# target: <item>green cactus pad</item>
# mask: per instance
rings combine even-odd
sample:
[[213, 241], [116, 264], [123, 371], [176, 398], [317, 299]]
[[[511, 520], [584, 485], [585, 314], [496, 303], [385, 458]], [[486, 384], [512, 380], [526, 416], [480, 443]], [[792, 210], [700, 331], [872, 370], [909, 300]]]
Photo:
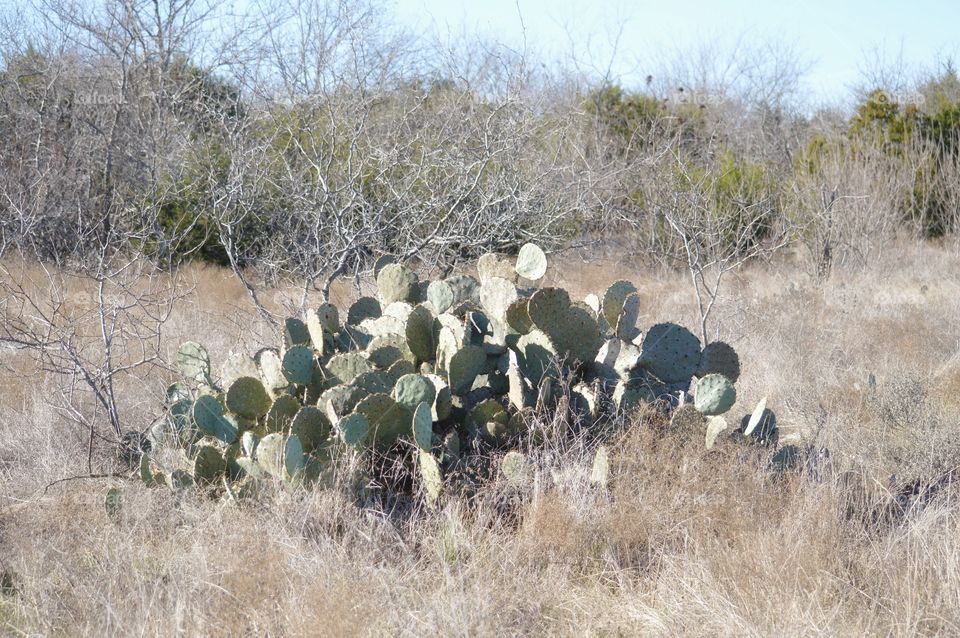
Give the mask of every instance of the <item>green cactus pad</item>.
[[710, 374], [700, 379], [696, 386], [694, 403], [697, 410], [706, 416], [716, 416], [728, 412], [736, 402], [736, 391], [732, 382], [726, 377], [720, 374]]
[[383, 347], [390, 346], [397, 348], [400, 352], [401, 358], [413, 364], [418, 360], [409, 347], [405, 336], [401, 334], [388, 334], [376, 337], [368, 344], [368, 351], [372, 351]]
[[640, 299], [638, 293], [631, 293], [626, 298], [623, 303], [622, 311], [619, 316], [618, 322], [615, 327], [615, 331], [618, 337], [626, 342], [630, 342], [636, 336], [637, 330], [637, 323], [640, 311]]
[[547, 259], [545, 253], [536, 245], [532, 243], [528, 243], [521, 247], [517, 257], [515, 268], [516, 272], [522, 277], [529, 280], [538, 280], [543, 277], [546, 272], [547, 266]]
[[501, 277], [494, 276], [486, 279], [480, 287], [479, 294], [481, 305], [489, 317], [506, 322], [508, 309], [518, 298], [518, 293], [515, 285], [510, 281]]
[[727, 422], [723, 416], [716, 415], [706, 417], [706, 423], [705, 446], [708, 450], [712, 449], [715, 445], [719, 436], [727, 427]]
[[393, 389], [393, 397], [396, 401], [412, 410], [416, 408], [422, 402], [432, 405], [436, 397], [436, 390], [432, 382], [427, 378], [418, 374], [409, 374], [398, 379]]
[[309, 454], [320, 446], [329, 435], [332, 427], [330, 422], [321, 410], [312, 406], [304, 406], [297, 414], [291, 424], [291, 433], [300, 439], [304, 452]]
[[604, 318], [611, 329], [616, 329], [619, 319], [624, 307], [624, 303], [628, 296], [632, 294], [637, 293], [637, 289], [632, 282], [624, 280], [620, 280], [615, 282], [604, 292], [601, 309]]
[[633, 410], [640, 406], [648, 404], [654, 401], [656, 397], [653, 393], [646, 385], [635, 382], [620, 382], [614, 390], [611, 398], [614, 404], [619, 409], [623, 411], [628, 411]]
[[594, 316], [599, 316], [601, 312], [601, 303], [600, 299], [597, 295], [593, 293], [589, 293], [584, 297], [583, 303], [593, 312]]
[[698, 338], [685, 328], [673, 323], [662, 323], [652, 326], [645, 336], [642, 343], [640, 364], [647, 369], [656, 377], [666, 383], [678, 383], [687, 381], [695, 373], [700, 357], [700, 343]]
[[224, 413], [223, 407], [217, 399], [209, 395], [203, 395], [194, 402], [193, 409], [193, 419], [202, 432], [225, 443], [230, 444], [237, 440], [238, 430], [236, 422]]
[[211, 367], [209, 356], [205, 348], [199, 343], [189, 341], [182, 344], [178, 350], [176, 358], [177, 366], [184, 378], [194, 381], [204, 382], [209, 384]]
[[418, 276], [408, 268], [402, 265], [394, 263], [384, 266], [379, 272], [376, 277], [381, 303], [388, 304], [398, 301], [416, 302], [418, 295]]
[[356, 447], [362, 444], [367, 438], [370, 429], [370, 425], [366, 417], [363, 414], [357, 413], [346, 416], [337, 423], [338, 434], [341, 440], [347, 445], [351, 447]]
[[348, 323], [357, 327], [364, 319], [374, 319], [382, 316], [382, 311], [380, 303], [376, 298], [365, 296], [360, 298], [351, 305], [348, 311]]
[[380, 345], [369, 350], [369, 361], [378, 368], [386, 370], [392, 365], [403, 358], [402, 352], [397, 346], [389, 345]]
[[252, 458], [255, 456], [256, 449], [261, 439], [251, 431], [243, 432], [241, 439], [241, 448], [243, 452], [247, 457]]
[[434, 358], [437, 346], [434, 334], [434, 315], [425, 307], [421, 305], [412, 310], [406, 320], [405, 333], [408, 347], [419, 361], [428, 361]]
[[403, 434], [408, 433], [412, 416], [412, 411], [399, 404], [386, 394], [375, 394], [367, 397], [358, 403], [355, 409], [355, 413], [363, 414], [368, 420], [373, 438], [381, 447], [389, 447]]
[[405, 323], [407, 318], [415, 307], [410, 303], [403, 301], [395, 301], [383, 308], [383, 317], [394, 317]]
[[405, 330], [405, 321], [394, 316], [385, 315], [374, 319], [366, 319], [361, 322], [360, 327], [367, 333], [374, 337], [378, 337], [390, 335], [397, 335], [404, 336]]
[[366, 395], [365, 391], [351, 385], [338, 385], [324, 391], [318, 403], [318, 407], [324, 410], [325, 413], [330, 421], [336, 423], [343, 417], [353, 411], [358, 402]]
[[433, 306], [438, 314], [445, 312], [454, 304], [455, 300], [454, 292], [450, 285], [444, 281], [434, 281], [429, 284], [427, 291], [427, 299]]
[[259, 377], [259, 372], [255, 361], [247, 355], [242, 353], [231, 353], [220, 368], [220, 382], [222, 387], [229, 387], [233, 382], [242, 377]]
[[325, 366], [326, 371], [333, 384], [349, 384], [358, 376], [363, 373], [371, 370], [370, 364], [368, 358], [363, 354], [355, 352], [350, 352], [336, 355], [328, 360]]
[[425, 492], [427, 503], [432, 506], [437, 502], [441, 493], [443, 485], [443, 480], [439, 465], [434, 457], [427, 451], [419, 450], [419, 467], [422, 484]]
[[533, 474], [531, 465], [526, 455], [516, 450], [513, 450], [505, 454], [501, 462], [501, 470], [505, 478], [510, 485], [514, 487], [521, 487], [529, 483], [532, 479]]
[[273, 392], [286, 388], [289, 384], [289, 380], [284, 376], [282, 368], [282, 360], [277, 352], [272, 349], [262, 349], [255, 355], [254, 359], [257, 365], [260, 377], [268, 391]]
[[242, 417], [256, 419], [266, 414], [271, 406], [271, 400], [261, 381], [257, 378], [246, 376], [238, 379], [231, 384], [226, 395], [226, 406], [232, 412]]
[[218, 448], [212, 445], [200, 444], [196, 449], [196, 453], [193, 463], [192, 472], [195, 483], [199, 485], [208, 485], [215, 482], [226, 470], [226, 462], [222, 454]]
[[271, 433], [262, 438], [257, 448], [256, 461], [265, 471], [276, 478], [287, 481], [294, 479], [302, 472], [305, 464], [304, 452], [301, 442], [295, 435], [287, 436], [277, 433]]
[[453, 307], [464, 302], [478, 304], [479, 302], [478, 292], [479, 286], [479, 282], [474, 278], [468, 275], [458, 275], [443, 280], [452, 290], [454, 297]]
[[367, 394], [385, 393], [389, 393], [393, 387], [395, 382], [386, 371], [380, 370], [373, 370], [359, 374], [350, 384]]
[[284, 377], [292, 383], [300, 385], [306, 385], [310, 383], [313, 378], [314, 370], [314, 354], [311, 348], [301, 345], [297, 345], [286, 350], [282, 360], [282, 372]]
[[414, 409], [412, 424], [412, 432], [414, 441], [421, 450], [428, 451], [432, 448], [432, 437], [433, 433], [432, 426], [433, 421], [431, 403], [426, 402], [422, 402]]
[[334, 340], [331, 332], [324, 328], [323, 324], [317, 312], [312, 309], [308, 309], [305, 313], [305, 321], [310, 337], [310, 343], [316, 352], [323, 356], [331, 353], [334, 349]]
[[337, 333], [340, 329], [340, 324], [339, 311], [336, 306], [330, 303], [321, 303], [314, 312], [325, 331], [329, 333]]
[[592, 362], [596, 357], [603, 342], [596, 320], [592, 315], [590, 311], [576, 306], [571, 306], [561, 316], [557, 323], [548, 324], [544, 331], [550, 338], [558, 353], [571, 361], [576, 360], [583, 363]]
[[441, 421], [447, 418], [451, 413], [453, 405], [452, 402], [452, 393], [447, 383], [439, 376], [435, 374], [426, 374], [425, 376], [433, 385], [435, 392], [435, 398], [432, 407], [432, 411], [433, 421]]
[[537, 387], [545, 375], [555, 376], [557, 372], [555, 363], [557, 356], [556, 348], [547, 334], [540, 330], [534, 329], [529, 333], [520, 337], [517, 343], [518, 364], [523, 376]]
[[507, 324], [512, 330], [521, 335], [529, 333], [534, 326], [528, 311], [528, 299], [522, 297], [515, 300], [508, 306], [505, 317]]
[[416, 370], [413, 364], [409, 361], [405, 359], [401, 359], [390, 366], [387, 370], [387, 374], [394, 382], [405, 375], [414, 373]]
[[397, 264], [397, 259], [394, 255], [388, 254], [384, 254], [377, 258], [374, 264], [374, 278], [378, 277], [383, 268], [391, 264]]
[[563, 288], [544, 288], [535, 292], [528, 302], [528, 310], [529, 316], [534, 325], [545, 333], [550, 334], [551, 329], [561, 322], [570, 306], [570, 296]]
[[498, 400], [492, 398], [480, 402], [467, 413], [466, 422], [468, 432], [475, 432], [492, 443], [503, 443], [510, 434], [508, 426], [510, 418], [507, 412]]
[[298, 345], [307, 345], [311, 343], [311, 337], [307, 325], [302, 320], [290, 317], [284, 320], [284, 331], [283, 335], [284, 347], [288, 349]]
[[460, 349], [450, 357], [448, 365], [448, 379], [452, 394], [461, 394], [469, 391], [477, 375], [481, 373], [486, 363], [486, 354], [481, 346], [470, 345]]
[[268, 432], [282, 432], [288, 428], [293, 418], [301, 408], [299, 401], [295, 397], [288, 395], [282, 395], [276, 398], [267, 413], [265, 422], [265, 426]]
[[724, 342], [716, 341], [707, 345], [702, 351], [696, 375], [702, 377], [715, 373], [724, 375], [734, 383], [738, 380], [741, 371], [739, 358], [733, 347]]

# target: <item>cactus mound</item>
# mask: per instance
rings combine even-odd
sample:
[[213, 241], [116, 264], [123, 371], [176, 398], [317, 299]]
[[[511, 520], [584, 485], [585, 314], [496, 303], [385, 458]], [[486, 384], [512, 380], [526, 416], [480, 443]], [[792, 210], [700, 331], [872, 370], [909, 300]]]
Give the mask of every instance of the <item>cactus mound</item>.
[[[210, 358], [202, 345], [188, 341], [177, 351], [176, 362], [184, 380], [167, 388], [165, 412], [148, 433], [155, 452], [141, 458], [140, 475], [146, 485], [167, 485], [178, 490], [196, 488], [235, 499], [263, 493], [258, 486], [269, 480], [292, 486], [332, 484], [333, 464], [343, 461], [358, 474], [358, 484], [408, 490], [405, 495], [435, 504], [445, 489], [475, 489], [477, 480], [495, 478], [498, 467], [509, 484], [520, 486], [531, 476], [531, 460], [549, 435], [531, 424], [550, 417], [603, 444], [622, 410], [667, 410], [673, 404], [672, 430], [695, 433], [708, 447], [716, 444], [727, 422], [720, 416], [735, 404], [739, 362], [732, 348], [718, 341], [701, 350], [699, 340], [687, 329], [669, 322], [651, 326], [638, 341], [639, 295], [633, 283], [620, 281], [581, 302], [572, 302], [568, 292], [558, 287], [518, 288], [517, 280], [542, 281], [548, 269], [543, 251], [531, 245], [522, 247], [515, 263], [496, 255], [485, 255], [477, 266], [480, 280], [459, 274], [440, 281], [423, 281], [407, 267], [389, 258], [377, 264], [378, 298], [361, 297], [350, 306], [344, 322], [338, 309], [328, 302], [284, 322], [281, 349], [261, 348], [254, 357], [232, 354], [221, 369], [220, 386], [211, 378]], [[597, 449], [590, 479], [598, 488], [608, 485], [611, 471], [607, 447]], [[752, 440], [768, 421], [763, 408], [739, 430]], [[692, 402], [687, 394], [695, 374], [699, 378]], [[164, 467], [167, 457], [182, 459], [173, 467]], [[504, 451], [521, 444], [526, 453]], [[413, 481], [397, 477], [410, 472]], [[445, 484], [445, 474], [458, 477]], [[365, 472], [386, 472], [365, 478]]]

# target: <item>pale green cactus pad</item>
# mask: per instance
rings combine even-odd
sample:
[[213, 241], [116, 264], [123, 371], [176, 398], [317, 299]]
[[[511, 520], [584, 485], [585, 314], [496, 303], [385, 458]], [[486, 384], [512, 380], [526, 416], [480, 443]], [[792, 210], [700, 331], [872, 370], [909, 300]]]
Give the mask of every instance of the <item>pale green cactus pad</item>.
[[695, 390], [695, 406], [698, 411], [707, 416], [715, 416], [725, 413], [731, 409], [736, 401], [736, 391], [732, 382], [726, 377], [720, 374], [710, 374], [699, 380]]
[[662, 323], [652, 326], [643, 338], [640, 363], [656, 377], [666, 383], [677, 383], [687, 381], [694, 374], [699, 363], [700, 353], [700, 343], [698, 338], [686, 328], [672, 323]]
[[313, 377], [314, 369], [314, 355], [312, 350], [306, 346], [298, 345], [287, 350], [284, 355], [282, 361], [282, 372], [284, 377], [291, 382], [300, 385], [306, 385], [310, 383]]
[[222, 387], [229, 387], [238, 379], [242, 377], [259, 377], [259, 372], [255, 361], [247, 355], [242, 353], [231, 353], [220, 368], [220, 383]]
[[256, 419], [266, 414], [271, 406], [271, 400], [261, 381], [251, 376], [245, 376], [239, 378], [230, 385], [226, 395], [226, 406], [232, 412], [242, 417]]
[[398, 301], [416, 302], [418, 297], [418, 276], [408, 268], [400, 264], [393, 263], [385, 266], [380, 270], [376, 277], [381, 303], [388, 304]]
[[398, 379], [393, 389], [393, 398], [399, 403], [411, 409], [415, 409], [419, 404], [424, 403], [432, 405], [436, 397], [436, 390], [433, 383], [427, 378], [418, 374], [408, 374]]
[[176, 358], [177, 366], [182, 375], [187, 379], [194, 381], [209, 383], [211, 369], [209, 356], [206, 349], [202, 345], [191, 341], [182, 344], [178, 350]]
[[241, 438], [241, 448], [243, 452], [247, 457], [252, 458], [255, 456], [257, 446], [259, 446], [260, 438], [251, 431], [245, 431]]
[[[406, 338], [401, 334], [387, 334], [385, 335], [376, 337], [369, 342], [368, 349], [368, 353], [384, 347], [391, 346], [398, 349], [402, 358], [403, 359], [413, 364], [418, 360], [409, 347]], [[371, 361], [375, 366], [375, 362]]]
[[432, 426], [433, 420], [431, 404], [427, 402], [421, 402], [414, 410], [412, 422], [412, 433], [414, 441], [420, 450], [429, 452], [432, 446], [432, 439], [433, 433]]
[[705, 447], [709, 450], [714, 448], [720, 435], [727, 427], [727, 423], [724, 417], [718, 415], [716, 416], [710, 416], [706, 417], [706, 422]]
[[238, 429], [235, 421], [225, 414], [223, 407], [215, 397], [208, 395], [202, 395], [193, 404], [193, 419], [202, 432], [229, 445], [238, 439]]
[[753, 412], [743, 433], [745, 437], [752, 435], [763, 418], [766, 410], [767, 398], [763, 397], [758, 403]]
[[448, 283], [444, 281], [431, 281], [427, 290], [427, 298], [434, 308], [437, 313], [442, 313], [451, 308], [455, 301], [454, 291]]
[[533, 281], [538, 280], [545, 275], [547, 267], [547, 259], [543, 250], [533, 243], [528, 243], [521, 247], [516, 260], [515, 270], [520, 276]]
[[595, 485], [602, 487], [607, 487], [609, 480], [609, 450], [606, 445], [601, 445], [597, 450], [595, 454], [590, 477], [590, 482]]
[[282, 365], [282, 360], [277, 351], [273, 349], [266, 348], [259, 351], [254, 358], [258, 368], [260, 377], [267, 389], [272, 392], [282, 389], [288, 386], [290, 382], [283, 374]]
[[519, 368], [525, 378], [529, 380], [533, 385], [538, 386], [545, 375], [556, 375], [556, 362], [557, 354], [556, 348], [550, 338], [543, 331], [534, 329], [527, 334], [522, 336], [518, 339], [516, 348]]
[[635, 336], [637, 323], [640, 312], [640, 299], [638, 293], [630, 293], [623, 302], [623, 307], [618, 319], [615, 329], [617, 336], [621, 339], [627, 342], [631, 341]]
[[304, 452], [301, 442], [295, 435], [287, 436], [277, 433], [272, 433], [264, 437], [260, 442], [257, 448], [256, 461], [265, 471], [276, 478], [287, 481], [293, 480], [303, 471], [305, 464]]
[[739, 378], [741, 369], [738, 355], [732, 346], [722, 341], [715, 341], [707, 345], [702, 352], [696, 373], [697, 377], [704, 377], [710, 374], [722, 374], [735, 383]]
[[601, 311], [607, 323], [612, 329], [616, 329], [621, 314], [624, 308], [624, 304], [628, 296], [638, 291], [632, 282], [625, 280], [620, 280], [613, 283], [604, 293], [601, 306]]
[[380, 370], [371, 370], [360, 374], [349, 384], [367, 394], [386, 393], [390, 393], [395, 383], [386, 371]]
[[356, 352], [348, 352], [331, 357], [324, 366], [332, 384], [349, 384], [358, 376], [363, 373], [371, 370], [370, 364], [368, 358], [363, 354]]
[[516, 281], [517, 275], [512, 261], [493, 253], [487, 253], [478, 258], [477, 267], [478, 274], [481, 284], [493, 277], [499, 277], [512, 282]]
[[348, 311], [348, 323], [354, 326], [359, 326], [364, 319], [374, 319], [382, 316], [382, 311], [380, 303], [376, 298], [365, 296], [360, 298], [351, 305]]
[[489, 317], [506, 322], [508, 309], [518, 298], [518, 293], [515, 285], [510, 281], [498, 276], [492, 276], [485, 280], [480, 287], [479, 294], [481, 304]]

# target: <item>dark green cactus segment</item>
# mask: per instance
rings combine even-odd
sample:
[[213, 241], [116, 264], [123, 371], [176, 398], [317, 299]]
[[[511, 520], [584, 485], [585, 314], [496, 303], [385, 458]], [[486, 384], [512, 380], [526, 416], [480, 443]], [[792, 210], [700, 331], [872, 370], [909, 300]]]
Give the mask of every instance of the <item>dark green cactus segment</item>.
[[370, 427], [368, 420], [363, 414], [357, 413], [346, 416], [337, 423], [338, 435], [345, 444], [351, 447], [359, 447], [367, 438], [369, 433]]
[[504, 444], [514, 433], [510, 430], [510, 415], [496, 399], [488, 399], [475, 406], [467, 415], [467, 432], [474, 432], [486, 441], [496, 445]]
[[332, 334], [338, 332], [341, 328], [338, 308], [331, 303], [324, 303], [319, 305], [313, 313], [316, 318], [325, 331]]
[[306, 385], [310, 383], [313, 378], [314, 370], [314, 356], [313, 352], [310, 348], [303, 346], [294, 346], [285, 352], [282, 361], [282, 373], [284, 377], [291, 382], [300, 385]]
[[402, 353], [399, 347], [391, 345], [380, 345], [369, 350], [369, 362], [378, 368], [385, 370], [398, 361], [404, 358]]
[[359, 326], [362, 321], [366, 319], [374, 319], [382, 316], [382, 311], [380, 303], [376, 298], [365, 296], [360, 298], [351, 305], [348, 311], [348, 324], [355, 326]]
[[536, 292], [528, 301], [528, 310], [529, 316], [534, 325], [545, 333], [550, 334], [551, 329], [563, 321], [565, 315], [570, 306], [570, 297], [566, 290], [559, 288], [545, 288]]
[[407, 361], [412, 364], [416, 363], [417, 357], [413, 354], [408, 345], [406, 338], [400, 334], [386, 334], [386, 335], [375, 337], [370, 343], [367, 350], [371, 352], [374, 350], [389, 346], [397, 348], [400, 352], [402, 359]]
[[365, 392], [359, 388], [351, 385], [338, 385], [324, 391], [319, 401], [318, 405], [325, 413], [331, 422], [336, 422], [340, 419], [354, 410], [357, 403], [366, 396]]
[[311, 453], [325, 441], [331, 432], [332, 427], [330, 422], [321, 410], [312, 406], [304, 406], [297, 414], [291, 424], [291, 433], [299, 439], [305, 453]]
[[540, 330], [534, 329], [529, 333], [520, 337], [517, 343], [518, 366], [524, 377], [535, 386], [539, 386], [545, 375], [556, 376], [557, 372], [556, 365], [557, 351], [555, 346], [547, 334]]
[[571, 306], [561, 316], [557, 323], [551, 324], [544, 330], [551, 340], [559, 354], [570, 361], [578, 361], [582, 363], [592, 362], [596, 357], [603, 342], [596, 320], [590, 311], [576, 306]]
[[331, 383], [334, 384], [348, 384], [352, 383], [354, 379], [363, 373], [371, 371], [369, 360], [365, 355], [355, 352], [350, 352], [337, 355], [333, 357], [326, 363], [325, 368]]
[[516, 272], [522, 277], [529, 280], [538, 280], [543, 277], [546, 272], [547, 266], [547, 259], [542, 249], [532, 243], [528, 243], [521, 247], [517, 257], [515, 268]]
[[210, 378], [211, 367], [209, 356], [206, 349], [199, 343], [188, 341], [181, 345], [178, 350], [176, 360], [178, 368], [183, 376], [187, 379], [212, 385]]
[[271, 406], [271, 400], [261, 381], [257, 378], [249, 377], [241, 377], [231, 384], [226, 395], [226, 406], [232, 412], [242, 417], [256, 419], [266, 414]]
[[430, 451], [432, 444], [432, 438], [433, 434], [432, 425], [433, 421], [431, 403], [423, 402], [416, 406], [414, 410], [412, 424], [412, 433], [414, 441], [420, 450]]
[[300, 410], [300, 403], [295, 397], [285, 394], [276, 398], [267, 413], [266, 426], [268, 432], [282, 432], [289, 428], [293, 419]]
[[371, 435], [374, 441], [381, 447], [389, 447], [402, 435], [408, 432], [412, 417], [412, 411], [404, 406], [399, 404], [386, 394], [374, 394], [367, 397], [357, 404], [354, 412], [364, 415], [369, 422]]
[[387, 304], [398, 301], [416, 302], [418, 297], [418, 276], [408, 268], [402, 265], [394, 263], [385, 266], [380, 270], [376, 277], [381, 302]]
[[521, 335], [527, 334], [534, 326], [528, 311], [528, 299], [521, 297], [512, 302], [507, 309], [505, 319], [510, 329]]
[[434, 358], [437, 345], [434, 333], [434, 326], [435, 318], [428, 308], [421, 305], [412, 310], [406, 320], [405, 333], [408, 346], [413, 355], [420, 361], [428, 361]]
[[716, 416], [725, 413], [731, 409], [736, 401], [736, 391], [732, 382], [726, 377], [720, 374], [710, 374], [699, 380], [696, 386], [694, 398], [696, 409], [706, 416]]
[[715, 341], [707, 345], [702, 352], [696, 373], [697, 377], [704, 377], [710, 374], [722, 374], [735, 383], [739, 378], [741, 369], [738, 355], [731, 345], [721, 341]]
[[452, 307], [455, 301], [454, 291], [448, 283], [444, 281], [432, 281], [427, 288], [427, 299], [432, 305], [437, 313], [444, 313]]
[[644, 337], [641, 350], [640, 364], [665, 383], [677, 383], [687, 381], [696, 371], [700, 357], [700, 340], [686, 328], [672, 323], [662, 323], [652, 326]]
[[628, 296], [632, 294], [637, 293], [637, 289], [632, 282], [625, 280], [620, 280], [613, 283], [605, 292], [602, 300], [601, 311], [605, 320], [612, 330], [616, 330], [620, 316], [624, 308], [624, 304]]
[[390, 366], [387, 370], [387, 374], [394, 382], [405, 375], [414, 373], [416, 370], [412, 363], [405, 359], [401, 359]]
[[360, 374], [350, 383], [352, 385], [366, 394], [389, 393], [394, 385], [394, 381], [385, 370], [371, 370]]
[[196, 455], [193, 462], [192, 471], [194, 482], [199, 485], [208, 485], [217, 481], [226, 471], [226, 461], [219, 449], [211, 445], [199, 445], [196, 450]]
[[238, 428], [236, 422], [230, 417], [224, 413], [223, 407], [217, 399], [209, 395], [202, 395], [193, 403], [193, 418], [198, 427], [203, 433], [216, 439], [226, 444], [230, 444], [237, 440], [238, 434]]
[[393, 398], [399, 403], [411, 409], [415, 409], [420, 403], [433, 404], [436, 397], [436, 390], [432, 382], [427, 378], [418, 374], [407, 374], [397, 380], [395, 387], [393, 389]]
[[307, 325], [301, 320], [293, 317], [285, 319], [283, 336], [284, 346], [288, 349], [298, 345], [308, 345], [312, 342]]
[[470, 345], [460, 349], [450, 357], [448, 367], [448, 381], [453, 394], [462, 394], [470, 390], [477, 375], [481, 373], [486, 363], [487, 356], [482, 347]]

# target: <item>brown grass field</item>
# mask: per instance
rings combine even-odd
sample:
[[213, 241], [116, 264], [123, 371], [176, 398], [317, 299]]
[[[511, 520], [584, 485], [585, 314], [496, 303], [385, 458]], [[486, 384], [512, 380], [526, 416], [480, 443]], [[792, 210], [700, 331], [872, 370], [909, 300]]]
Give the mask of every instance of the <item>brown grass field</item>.
[[[716, 316], [720, 336], [737, 347], [744, 370], [733, 415], [738, 419], [765, 395], [781, 427], [781, 441], [828, 450], [802, 471], [776, 477], [768, 470], [769, 451], [727, 446], [708, 452], [698, 443], [655, 434], [639, 414], [613, 450], [612, 485], [607, 492], [588, 485], [591, 456], [579, 445], [563, 445], [543, 455], [533, 484], [518, 494], [496, 484], [471, 501], [446, 500], [439, 509], [388, 514], [357, 507], [336, 490], [287, 492], [239, 506], [144, 487], [132, 479], [87, 479], [48, 485], [57, 479], [86, 472], [85, 433], [70, 426], [53, 401], [60, 380], [32, 373], [25, 362], [4, 351], [0, 385], [0, 635], [404, 636], [511, 635], [631, 636], [960, 635], [960, 496], [949, 480], [960, 458], [960, 257], [955, 248], [903, 245], [866, 271], [838, 269], [819, 285], [793, 260], [749, 267], [730, 277]], [[197, 267], [184, 274], [196, 287], [165, 328], [166, 355], [188, 338], [204, 342], [217, 362], [231, 350], [253, 350], [266, 337], [241, 288], [224, 272]], [[644, 295], [641, 328], [665, 319], [695, 326], [695, 308], [685, 275], [630, 268], [629, 259], [612, 256], [586, 264], [569, 256], [555, 259], [546, 281], [582, 296], [622, 277], [634, 280]], [[169, 373], [129, 392], [124, 404], [126, 417], [142, 425], [158, 414]], [[111, 520], [102, 505], [110, 486], [122, 487], [122, 513]]]

